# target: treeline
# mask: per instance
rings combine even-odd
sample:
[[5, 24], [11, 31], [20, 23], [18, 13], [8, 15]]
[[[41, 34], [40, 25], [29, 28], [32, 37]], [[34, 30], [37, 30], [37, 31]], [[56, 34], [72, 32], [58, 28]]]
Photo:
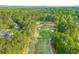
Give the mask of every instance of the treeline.
[[[55, 25], [55, 28], [54, 26], [55, 30], [55, 31], [52, 36], [52, 45], [53, 45], [55, 49], [55, 53], [63, 54], [62, 53], [64, 54], [65, 52], [66, 54], [73, 53], [71, 54], [75, 53], [79, 53], [79, 15], [78, 14], [79, 10], [77, 7], [76, 9], [70, 8], [63, 8], [61, 9], [57, 9], [57, 11], [55, 10], [56, 11], [55, 18], [55, 23], [54, 21]], [[58, 11], [60, 12], [57, 12]]]
[[[79, 18], [79, 8], [0, 8], [0, 53], [28, 53], [28, 50], [29, 45], [31, 41], [34, 37], [34, 34], [37, 26], [36, 23], [37, 21], [48, 22], [50, 21], [54, 23], [55, 25], [55, 26], [51, 28], [54, 28], [54, 31], [51, 36], [52, 36], [51, 39], [52, 37], [51, 43], [52, 41], [52, 47], [53, 45], [56, 51], [56, 53], [79, 53], [79, 27], [78, 25], [79, 23], [78, 24]], [[25, 52], [23, 51], [27, 51], [27, 52]]]
[[12, 54], [18, 53], [16, 54], [21, 53], [28, 53], [29, 42], [30, 43], [32, 39], [33, 37], [34, 39], [34, 34], [36, 29], [36, 25], [35, 20], [34, 20], [29, 16], [28, 18], [26, 15], [22, 15], [24, 14], [28, 14], [23, 12], [21, 15], [20, 10], [19, 13], [17, 9], [15, 10], [11, 10], [11, 11], [6, 9], [2, 9], [1, 11], [0, 9], [0, 15], [1, 13], [0, 18], [0, 53], [5, 54], [9, 53], [7, 54], [11, 53], [10, 54], [14, 53]]

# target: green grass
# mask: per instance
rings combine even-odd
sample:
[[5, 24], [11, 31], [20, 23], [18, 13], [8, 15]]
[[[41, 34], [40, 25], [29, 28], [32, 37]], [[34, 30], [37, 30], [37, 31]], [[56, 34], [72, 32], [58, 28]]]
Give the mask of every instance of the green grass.
[[[35, 46], [35, 52], [33, 53], [40, 54], [48, 54], [52, 53], [52, 49], [51, 51], [49, 40], [50, 42], [51, 33], [50, 28], [46, 27], [41, 27], [39, 31], [40, 37], [39, 35], [38, 42]], [[47, 29], [48, 29], [48, 30], [47, 31]]]

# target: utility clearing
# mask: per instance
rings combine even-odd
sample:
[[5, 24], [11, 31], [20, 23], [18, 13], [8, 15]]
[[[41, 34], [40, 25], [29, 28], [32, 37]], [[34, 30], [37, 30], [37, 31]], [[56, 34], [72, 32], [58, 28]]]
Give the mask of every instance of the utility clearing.
[[[51, 27], [47, 25], [48, 26], [44, 26], [43, 23], [39, 25], [38, 26], [37, 30], [39, 31], [39, 35], [36, 41], [32, 42], [30, 46], [31, 46], [31, 53], [38, 54], [50, 54], [54, 53], [52, 50], [51, 44], [50, 39], [51, 41], [52, 28]], [[48, 24], [47, 22], [46, 24]], [[41, 26], [40, 27], [40, 25], [41, 25]]]

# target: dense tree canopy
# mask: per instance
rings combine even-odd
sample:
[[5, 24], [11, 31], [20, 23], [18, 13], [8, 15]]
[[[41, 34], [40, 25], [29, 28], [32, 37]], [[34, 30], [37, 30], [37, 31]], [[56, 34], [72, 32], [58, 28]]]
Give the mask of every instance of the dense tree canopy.
[[[52, 38], [51, 42], [53, 47], [53, 44], [56, 51], [56, 53], [79, 53], [79, 8], [58, 8], [60, 7], [56, 8], [55, 7], [51, 8], [53, 7], [50, 7], [46, 8], [0, 8], [0, 53], [25, 53], [27, 52], [24, 52], [26, 49], [28, 54], [28, 48], [30, 43], [34, 37], [34, 34], [37, 29], [37, 24], [35, 23], [40, 22], [53, 22], [51, 23], [55, 25], [51, 27], [54, 31], [51, 35], [52, 36], [48, 35]], [[6, 31], [7, 33], [7, 34], [5, 33]], [[45, 37], [45, 34], [44, 35]]]

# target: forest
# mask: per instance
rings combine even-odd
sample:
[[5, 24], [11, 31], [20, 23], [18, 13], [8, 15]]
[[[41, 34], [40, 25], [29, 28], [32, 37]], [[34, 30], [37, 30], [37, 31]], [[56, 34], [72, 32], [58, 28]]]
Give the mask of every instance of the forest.
[[79, 8], [75, 7], [44, 7], [46, 8], [42, 7], [34, 8], [35, 7], [31, 8], [15, 8], [3, 7], [5, 8], [0, 8], [0, 54], [78, 54], [79, 52]]

